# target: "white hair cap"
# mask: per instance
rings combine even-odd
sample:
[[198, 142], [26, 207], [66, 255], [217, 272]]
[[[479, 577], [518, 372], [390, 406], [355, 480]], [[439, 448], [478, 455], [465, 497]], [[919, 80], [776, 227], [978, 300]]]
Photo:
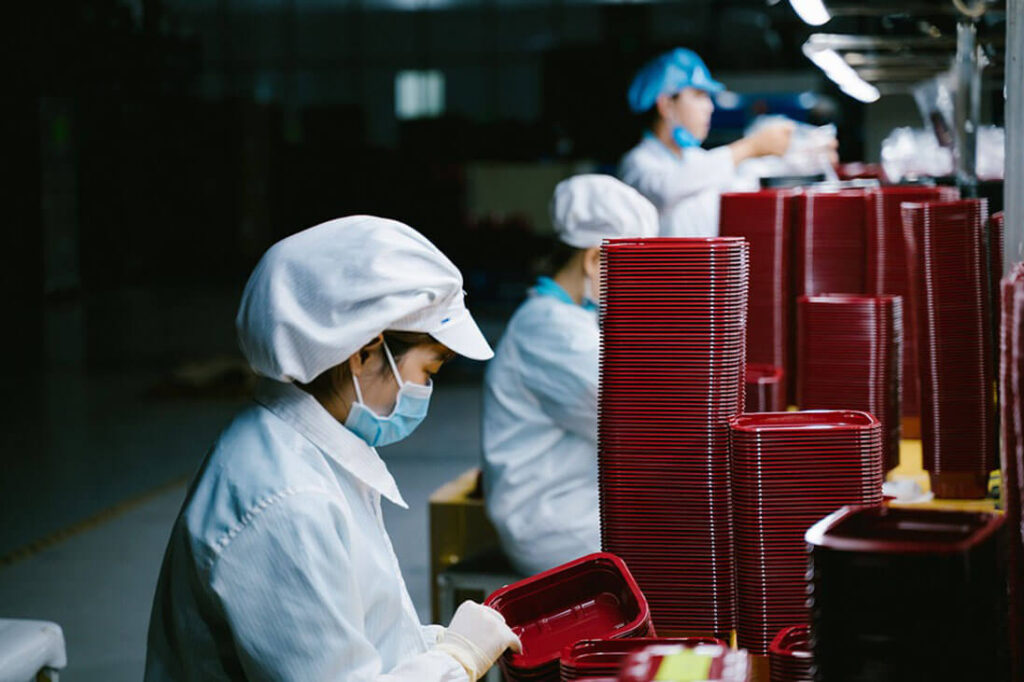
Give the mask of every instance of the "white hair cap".
[[494, 354], [464, 303], [463, 280], [458, 268], [424, 236], [401, 222], [370, 216], [354, 216], [333, 220], [299, 232], [273, 245], [257, 264], [245, 288], [236, 321], [240, 346], [251, 367], [259, 374], [279, 381], [308, 383], [329, 368], [340, 364], [385, 330], [427, 333], [456, 353], [484, 361]]
[[551, 217], [556, 231], [563, 242], [577, 248], [599, 247], [604, 239], [652, 237], [658, 235], [659, 223], [657, 210], [653, 204], [633, 188], [608, 175], [587, 174], [575, 176], [563, 181], [556, 186], [551, 204]]

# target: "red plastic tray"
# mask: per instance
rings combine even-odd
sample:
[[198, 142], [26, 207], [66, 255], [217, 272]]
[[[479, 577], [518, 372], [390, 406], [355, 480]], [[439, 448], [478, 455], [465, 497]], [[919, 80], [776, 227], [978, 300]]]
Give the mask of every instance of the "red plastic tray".
[[611, 553], [595, 553], [500, 589], [488, 597], [485, 603], [503, 615], [510, 628], [520, 637], [523, 647], [522, 654], [507, 652], [504, 662], [517, 669], [530, 669], [548, 665], [557, 660], [565, 646], [584, 639], [602, 639], [626, 636], [639, 631], [650, 632], [650, 613], [647, 601], [626, 565], [621, 559]]

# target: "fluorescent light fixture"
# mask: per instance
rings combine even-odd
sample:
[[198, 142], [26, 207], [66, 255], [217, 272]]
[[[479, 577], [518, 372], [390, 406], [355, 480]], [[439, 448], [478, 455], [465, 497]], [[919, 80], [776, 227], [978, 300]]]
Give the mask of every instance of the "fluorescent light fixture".
[[789, 0], [792, 7], [801, 20], [810, 25], [815, 26], [823, 25], [829, 21], [831, 16], [824, 4], [823, 0]]
[[836, 83], [844, 93], [860, 101], [867, 103], [873, 102], [879, 99], [880, 94], [877, 88], [864, 80], [857, 73], [838, 53], [831, 49], [824, 49], [812, 47], [808, 42], [803, 45], [803, 52], [812, 62], [822, 70], [829, 79]]
[[731, 110], [739, 107], [742, 103], [742, 99], [737, 93], [725, 90], [718, 93], [715, 97], [715, 101], [718, 107]]

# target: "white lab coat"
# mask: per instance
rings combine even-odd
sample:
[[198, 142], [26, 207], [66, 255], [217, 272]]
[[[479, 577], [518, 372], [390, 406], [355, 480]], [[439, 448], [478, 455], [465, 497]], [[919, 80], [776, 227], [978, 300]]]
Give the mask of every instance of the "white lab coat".
[[756, 189], [756, 183], [737, 174], [731, 150], [726, 146], [708, 150], [701, 148], [686, 148], [680, 158], [652, 134], [646, 134], [642, 141], [624, 156], [619, 166], [619, 177], [653, 203], [659, 212], [660, 236], [671, 237], [717, 237], [719, 229], [719, 202], [721, 192], [746, 189]]
[[597, 312], [549, 295], [533, 295], [516, 310], [486, 372], [483, 419], [484, 480], [486, 509], [514, 566], [524, 574], [533, 574], [600, 550], [597, 474], [597, 407], [600, 341]]
[[255, 405], [241, 413], [221, 435], [198, 472], [171, 535], [153, 605], [145, 677], [148, 682], [225, 679], [326, 681], [465, 682], [469, 677], [451, 656], [433, 649], [440, 628], [420, 626], [382, 520], [381, 496], [405, 507], [391, 474], [375, 451], [335, 420], [314, 398], [293, 385], [264, 380]]

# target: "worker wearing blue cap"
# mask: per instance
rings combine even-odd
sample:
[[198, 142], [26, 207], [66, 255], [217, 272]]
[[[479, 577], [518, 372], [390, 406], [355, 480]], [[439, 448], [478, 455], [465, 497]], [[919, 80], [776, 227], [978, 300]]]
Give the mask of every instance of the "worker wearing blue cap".
[[650, 123], [642, 141], [624, 156], [619, 169], [620, 178], [646, 197], [658, 208], [661, 236], [688, 237], [712, 237], [718, 234], [719, 196], [721, 192], [744, 188], [735, 168], [742, 162], [755, 157], [785, 154], [793, 128], [789, 123], [771, 124], [727, 146], [706, 150], [700, 146], [708, 134], [714, 105], [711, 96], [726, 89], [723, 84], [713, 79], [703, 60], [692, 50], [677, 48], [654, 59], [642, 67], [634, 78], [628, 93], [629, 104], [634, 114], [650, 113]]

